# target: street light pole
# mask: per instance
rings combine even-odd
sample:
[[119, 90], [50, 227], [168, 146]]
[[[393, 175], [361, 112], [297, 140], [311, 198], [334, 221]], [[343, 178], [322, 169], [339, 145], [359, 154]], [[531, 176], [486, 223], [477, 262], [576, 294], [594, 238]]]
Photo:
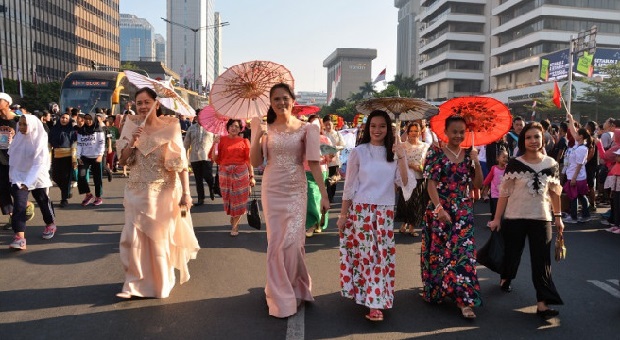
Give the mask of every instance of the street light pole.
[[218, 24], [210, 25], [205, 26], [197, 28], [193, 28], [176, 22], [171, 21], [165, 18], [161, 17], [161, 19], [170, 24], [175, 25], [188, 30], [192, 31], [194, 34], [194, 46], [193, 69], [193, 77], [192, 84], [193, 82], [192, 88], [196, 91], [196, 56], [197, 52], [196, 47], [196, 36], [199, 31], [203, 29], [209, 29], [221, 27], [229, 25], [229, 22], [222, 22]]

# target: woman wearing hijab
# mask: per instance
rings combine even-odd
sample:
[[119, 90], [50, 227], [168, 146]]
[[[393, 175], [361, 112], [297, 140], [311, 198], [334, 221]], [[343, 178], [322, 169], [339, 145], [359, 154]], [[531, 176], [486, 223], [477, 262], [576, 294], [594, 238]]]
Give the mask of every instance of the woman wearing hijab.
[[[77, 129], [77, 151], [78, 173], [78, 189], [80, 194], [86, 194], [81, 206], [93, 204], [97, 206], [102, 204], [101, 194], [102, 196], [102, 161], [105, 150], [105, 146], [106, 136], [98, 121], [92, 115], [88, 114], [84, 116], [84, 125]], [[87, 175], [89, 169], [92, 175], [95, 187], [95, 196], [92, 195], [88, 182]]]
[[125, 224], [121, 234], [119, 250], [125, 274], [125, 282], [121, 292], [116, 296], [127, 299], [133, 296], [161, 298], [167, 298], [175, 284], [175, 269], [179, 270], [181, 284], [189, 280], [188, 261], [196, 258], [199, 247], [193, 228], [192, 220], [189, 210], [192, 204], [192, 199], [190, 195], [187, 158], [178, 121], [175, 117], [161, 116], [151, 111], [160, 112], [156, 92], [149, 88], [142, 88], [136, 92], [137, 115], [128, 116], [120, 138], [116, 143], [120, 165], [128, 165], [132, 168], [124, 192]]
[[22, 250], [26, 249], [25, 231], [26, 227], [26, 209], [28, 202], [28, 196], [30, 191], [39, 205], [46, 227], [42, 235], [43, 239], [51, 239], [54, 235], [56, 230], [54, 210], [47, 194], [48, 188], [52, 186], [49, 173], [50, 165], [50, 158], [48, 148], [48, 138], [41, 121], [32, 115], [23, 115], [20, 119], [18, 125], [18, 132], [9, 149], [9, 177], [12, 184], [11, 189], [14, 205], [13, 204], [12, 226], [15, 236], [9, 247], [13, 249]]
[[71, 118], [69, 113], [65, 112], [60, 117], [59, 121], [51, 129], [48, 137], [49, 143], [52, 149], [52, 177], [60, 189], [61, 195], [60, 207], [67, 207], [71, 188], [71, 178], [73, 170], [77, 165], [77, 160], [75, 159], [76, 151], [74, 143], [77, 141], [77, 134], [71, 123]]

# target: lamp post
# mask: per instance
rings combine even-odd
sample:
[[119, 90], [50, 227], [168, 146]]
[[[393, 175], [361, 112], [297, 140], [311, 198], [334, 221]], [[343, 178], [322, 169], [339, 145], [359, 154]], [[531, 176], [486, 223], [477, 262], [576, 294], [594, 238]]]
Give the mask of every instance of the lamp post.
[[178, 26], [185, 29], [192, 31], [194, 34], [194, 46], [193, 69], [193, 78], [192, 83], [193, 83], [192, 87], [195, 91], [196, 89], [196, 56], [197, 52], [196, 47], [196, 35], [200, 30], [205, 29], [209, 29], [221, 27], [229, 25], [229, 22], [222, 22], [217, 24], [204, 26], [198, 28], [194, 28], [175, 22], [174, 22], [162, 17], [160, 18], [169, 24]]
[[599, 106], [600, 98], [600, 83], [604, 81], [604, 80], [603, 76], [599, 75], [595, 75], [593, 78], [593, 79], [596, 84], [597, 95], [596, 96], [596, 104], [595, 117], [594, 121], [598, 123]]

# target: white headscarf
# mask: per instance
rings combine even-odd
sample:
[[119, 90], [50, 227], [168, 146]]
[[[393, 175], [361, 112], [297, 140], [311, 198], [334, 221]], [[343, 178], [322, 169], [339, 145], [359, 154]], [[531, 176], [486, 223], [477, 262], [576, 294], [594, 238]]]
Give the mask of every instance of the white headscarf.
[[28, 114], [21, 117], [25, 117], [28, 126], [26, 135], [18, 131], [8, 150], [9, 158], [9, 178], [11, 183], [18, 186], [25, 185], [31, 190], [38, 188], [45, 188], [53, 186], [49, 176], [50, 163], [50, 157], [48, 147], [48, 136], [44, 129], [41, 121], [33, 115]]

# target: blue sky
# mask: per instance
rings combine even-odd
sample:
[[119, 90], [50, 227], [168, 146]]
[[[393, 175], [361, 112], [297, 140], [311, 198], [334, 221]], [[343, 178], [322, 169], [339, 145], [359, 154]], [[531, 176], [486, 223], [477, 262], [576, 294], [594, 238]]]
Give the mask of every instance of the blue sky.
[[[379, 54], [372, 64], [372, 78], [376, 77], [380, 71], [387, 67], [387, 81], [392, 80], [396, 70], [396, 43], [397, 11], [392, 0], [314, 0], [310, 1], [278, 0], [214, 0], [215, 10], [221, 13], [222, 21], [228, 21], [230, 25], [222, 28], [222, 65], [229, 67], [242, 62], [254, 60], [268, 60], [282, 64], [291, 70], [296, 82], [295, 87], [296, 91], [327, 91], [326, 69], [322, 65], [323, 60], [337, 48], [376, 48]], [[156, 32], [166, 36], [166, 25], [160, 17], [166, 17], [166, 0], [149, 0], [146, 6], [143, 1], [127, 0], [120, 0], [120, 11], [146, 18], [155, 28]], [[384, 86], [378, 84], [379, 90]]]

